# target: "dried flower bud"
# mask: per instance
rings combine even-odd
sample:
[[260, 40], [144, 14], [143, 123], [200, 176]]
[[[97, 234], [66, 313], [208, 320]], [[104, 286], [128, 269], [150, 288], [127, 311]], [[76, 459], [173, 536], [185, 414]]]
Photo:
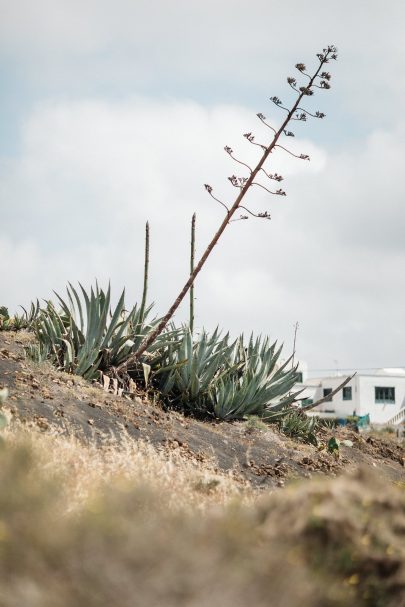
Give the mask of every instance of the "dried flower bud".
[[291, 77], [287, 77], [287, 81], [289, 85], [294, 87], [296, 84], [297, 83], [295, 78]]
[[324, 80], [323, 80], [320, 82], [321, 88], [328, 89], [332, 88], [331, 87], [331, 85], [327, 82]]
[[302, 72], [306, 70], [306, 67], [304, 63], [297, 63], [295, 66], [297, 70], [300, 70], [298, 71]]
[[213, 190], [213, 188], [208, 184], [204, 184], [205, 189], [207, 190], [209, 194], [211, 194]]
[[313, 95], [313, 91], [310, 88], [306, 87], [303, 86], [302, 88], [301, 86], [299, 90], [305, 95], [309, 96]]
[[225, 146], [224, 149], [228, 154], [232, 154], [233, 152], [233, 151], [229, 146]]
[[254, 140], [254, 137], [250, 131], [249, 133], [246, 133], [242, 135], [251, 142], [255, 141]]
[[228, 179], [234, 187], [240, 187], [238, 180], [238, 179], [235, 175], [231, 175], [233, 176], [228, 177]]
[[320, 75], [320, 77], [328, 81], [330, 81], [331, 77], [330, 73], [328, 72], [322, 72]]
[[277, 96], [274, 96], [270, 98], [271, 101], [277, 105], [281, 105], [282, 102], [281, 101]]
[[260, 212], [258, 213], [258, 217], [267, 219], [271, 219], [271, 218], [270, 214], [266, 211], [262, 212]]
[[277, 191], [276, 189], [276, 194], [282, 196], [286, 196], [286, 192], [284, 190], [280, 189], [278, 189]]
[[289, 137], [295, 137], [294, 133], [290, 131], [284, 130], [284, 134]]
[[315, 115], [316, 117], [321, 119], [325, 117], [325, 114], [322, 112], [316, 111]]
[[306, 160], [310, 160], [310, 157], [309, 156], [304, 154], [300, 154], [299, 158], [302, 159]]
[[262, 113], [258, 113], [257, 116], [260, 120], [265, 120], [266, 118]]

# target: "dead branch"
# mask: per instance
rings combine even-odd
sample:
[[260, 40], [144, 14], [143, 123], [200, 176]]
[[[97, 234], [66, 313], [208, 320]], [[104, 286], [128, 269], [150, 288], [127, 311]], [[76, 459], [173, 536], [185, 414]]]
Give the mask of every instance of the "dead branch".
[[325, 402], [327, 402], [341, 390], [355, 377], [356, 373], [353, 374], [353, 375], [347, 378], [334, 390], [326, 396], [313, 403], [309, 405], [302, 406], [302, 410], [306, 412], [316, 407]]

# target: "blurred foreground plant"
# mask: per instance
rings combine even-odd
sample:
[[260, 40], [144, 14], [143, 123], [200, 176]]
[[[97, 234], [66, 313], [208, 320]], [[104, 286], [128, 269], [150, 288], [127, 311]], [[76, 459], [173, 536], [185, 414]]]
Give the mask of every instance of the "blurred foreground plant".
[[4, 428], [7, 424], [7, 418], [1, 411], [3, 405], [6, 401], [8, 397], [8, 389], [6, 388], [2, 388], [4, 389], [0, 389], [0, 430]]

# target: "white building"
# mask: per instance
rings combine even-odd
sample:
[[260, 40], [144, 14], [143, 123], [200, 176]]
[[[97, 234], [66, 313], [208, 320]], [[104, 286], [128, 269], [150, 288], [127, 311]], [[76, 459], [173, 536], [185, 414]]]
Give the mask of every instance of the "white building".
[[[354, 415], [361, 417], [369, 415], [371, 424], [380, 425], [397, 425], [405, 423], [405, 369], [382, 369], [374, 374], [356, 374], [344, 388], [329, 400], [316, 407], [311, 412], [322, 417], [343, 418]], [[315, 379], [304, 379], [302, 387], [306, 388], [299, 398], [315, 401], [325, 397], [339, 386], [348, 376], [336, 375], [332, 377], [323, 377]]]

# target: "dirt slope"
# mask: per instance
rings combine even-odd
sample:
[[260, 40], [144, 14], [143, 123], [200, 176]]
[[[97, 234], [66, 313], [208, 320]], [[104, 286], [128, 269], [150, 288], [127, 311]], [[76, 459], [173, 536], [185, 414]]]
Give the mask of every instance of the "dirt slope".
[[[343, 430], [338, 431], [339, 439], [348, 438], [353, 442], [353, 447], [341, 446], [341, 457], [337, 459], [323, 450], [291, 440], [274, 429], [266, 431], [251, 429], [244, 422], [226, 423], [208, 423], [187, 418], [175, 412], [169, 412], [140, 398], [131, 400], [108, 393], [98, 386], [76, 377], [56, 371], [48, 365], [36, 365], [25, 358], [23, 345], [31, 338], [26, 333], [4, 333], [0, 334], [0, 387], [7, 386], [10, 394], [8, 403], [15, 418], [27, 423], [34, 422], [45, 431], [54, 425], [85, 440], [91, 438], [99, 440], [112, 434], [119, 438], [125, 428], [130, 436], [150, 441], [154, 445], [162, 445], [171, 450], [179, 450], [184, 457], [201, 460], [214, 458], [218, 469], [232, 472], [243, 482], [248, 481], [257, 486], [282, 486], [286, 479], [311, 476], [316, 473], [335, 475], [341, 470], [363, 464], [372, 468], [380, 475], [393, 481], [405, 481], [405, 449], [396, 442]], [[322, 437], [326, 443], [330, 435], [325, 430]]]

